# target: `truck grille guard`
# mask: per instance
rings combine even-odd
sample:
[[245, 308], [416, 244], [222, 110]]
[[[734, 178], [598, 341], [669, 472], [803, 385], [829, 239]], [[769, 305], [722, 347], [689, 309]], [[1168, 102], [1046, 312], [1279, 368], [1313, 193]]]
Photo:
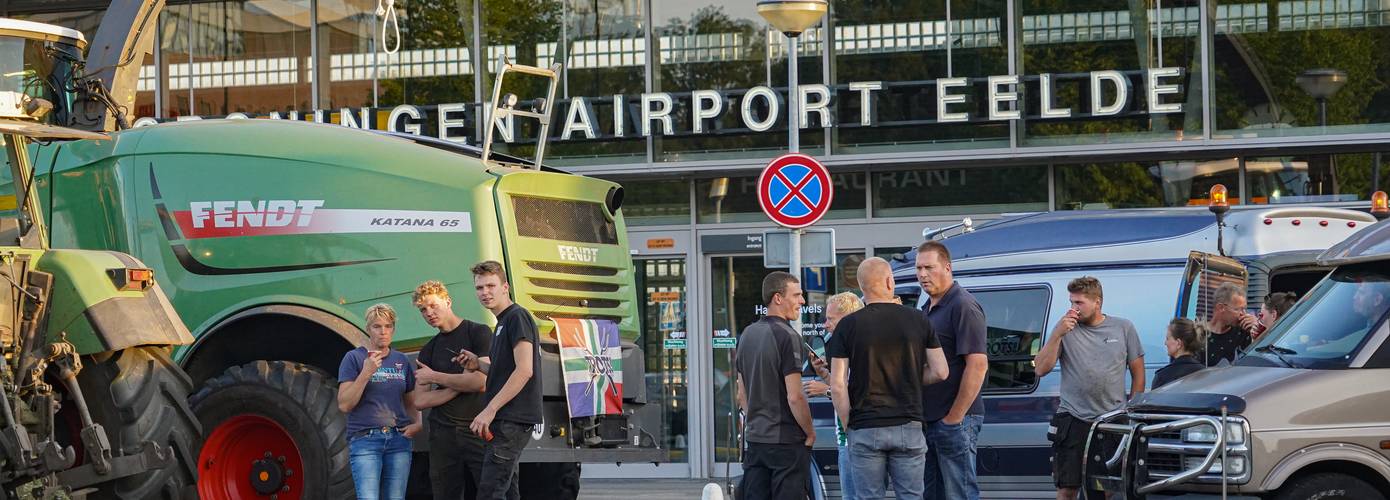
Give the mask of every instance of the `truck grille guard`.
[[[1223, 411], [1221, 416], [1131, 413], [1123, 408], [1102, 415], [1091, 424], [1083, 456], [1090, 458], [1093, 440], [1101, 433], [1118, 436], [1120, 440], [1115, 453], [1103, 462], [1105, 470], [1094, 474], [1087, 470], [1092, 460], [1084, 460], [1082, 474], [1108, 491], [1123, 492], [1124, 498], [1158, 492], [1186, 483], [1220, 484], [1223, 497], [1230, 483], [1243, 484], [1250, 478], [1248, 423], [1242, 418], [1229, 416]], [[1182, 430], [1205, 425], [1215, 429], [1215, 441], [1207, 443], [1186, 443], [1182, 441]], [[1151, 450], [1178, 457], [1174, 473], [1152, 471]], [[1241, 443], [1228, 445], [1228, 425], [1239, 425], [1244, 439]], [[1239, 474], [1231, 475], [1232, 455], [1245, 461]], [[1217, 463], [1221, 463], [1220, 474], [1208, 472]], [[1200, 462], [1190, 468], [1188, 458], [1198, 458]], [[1176, 433], [1176, 444], [1170, 437]]]

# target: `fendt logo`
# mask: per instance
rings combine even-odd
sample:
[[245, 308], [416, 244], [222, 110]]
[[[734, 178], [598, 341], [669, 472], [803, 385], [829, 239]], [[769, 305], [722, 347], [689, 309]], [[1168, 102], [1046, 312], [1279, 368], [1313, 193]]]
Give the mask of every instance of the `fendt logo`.
[[585, 263], [596, 263], [598, 260], [598, 249], [594, 248], [568, 245], [557, 245], [560, 259], [565, 261]]
[[235, 201], [195, 201], [188, 203], [189, 210], [175, 211], [170, 215], [180, 231], [176, 238], [191, 239], [260, 236], [325, 234], [406, 233], [467, 233], [472, 231], [471, 217], [469, 212], [447, 211], [383, 209], [327, 208], [325, 200], [239, 200]]
[[207, 227], [223, 228], [258, 227], [306, 227], [310, 225], [314, 211], [324, 205], [324, 200], [263, 200], [256, 202], [241, 200], [228, 201], [190, 202], [190, 213], [193, 227], [199, 229]]

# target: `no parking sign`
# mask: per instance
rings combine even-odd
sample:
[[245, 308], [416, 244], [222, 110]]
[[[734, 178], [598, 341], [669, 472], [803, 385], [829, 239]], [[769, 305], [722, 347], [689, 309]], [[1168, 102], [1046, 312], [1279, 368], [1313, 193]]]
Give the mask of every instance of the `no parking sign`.
[[758, 197], [761, 208], [774, 222], [791, 229], [803, 228], [814, 224], [828, 212], [833, 198], [833, 186], [826, 168], [810, 156], [798, 153], [790, 153], [772, 160], [763, 171], [758, 181]]

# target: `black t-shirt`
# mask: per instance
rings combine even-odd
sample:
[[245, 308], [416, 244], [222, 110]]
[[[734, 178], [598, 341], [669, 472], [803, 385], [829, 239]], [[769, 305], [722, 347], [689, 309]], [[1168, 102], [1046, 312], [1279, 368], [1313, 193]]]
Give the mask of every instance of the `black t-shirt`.
[[922, 421], [922, 374], [926, 362], [925, 349], [941, 347], [924, 314], [915, 309], [891, 303], [872, 303], [840, 320], [827, 346], [827, 355], [832, 358], [849, 358], [848, 398], [851, 406], [849, 428], [858, 429], [895, 426], [914, 421]]
[[1205, 360], [1206, 366], [1215, 366], [1223, 359], [1234, 362], [1239, 353], [1250, 346], [1253, 339], [1239, 327], [1233, 325], [1220, 334], [1210, 334], [1207, 338], [1205, 353], [1198, 356], [1198, 360]]
[[739, 381], [743, 384], [748, 410], [745, 420], [745, 437], [748, 443], [771, 444], [795, 444], [804, 443], [806, 436], [796, 420], [788, 403], [785, 377], [801, 371], [801, 338], [784, 318], [767, 316], [743, 330], [739, 337], [734, 361]]
[[497, 395], [516, 369], [513, 348], [523, 340], [529, 341], [532, 348], [532, 376], [519, 393], [497, 412], [496, 419], [523, 424], [540, 424], [542, 420], [542, 399], [540, 351], [537, 328], [530, 313], [519, 305], [513, 304], [500, 314], [491, 345], [490, 356], [491, 365], [486, 384], [486, 397], [489, 402]]
[[[452, 359], [464, 349], [481, 356], [489, 355], [492, 338], [491, 331], [487, 326], [464, 319], [456, 328], [448, 332], [439, 333], [428, 341], [418, 354], [418, 360], [426, 366], [440, 373], [453, 374], [463, 373], [464, 369]], [[430, 410], [429, 420], [432, 424], [457, 426], [466, 428], [477, 414], [487, 405], [483, 392], [459, 394], [449, 401]]]

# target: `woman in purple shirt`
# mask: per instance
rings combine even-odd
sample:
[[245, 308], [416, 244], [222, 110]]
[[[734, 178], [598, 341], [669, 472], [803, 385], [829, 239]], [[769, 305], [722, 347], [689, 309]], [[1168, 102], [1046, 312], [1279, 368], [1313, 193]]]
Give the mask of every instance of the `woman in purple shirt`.
[[390, 348], [396, 317], [395, 311], [387, 304], [377, 304], [370, 307], [365, 313], [369, 336], [369, 345], [349, 351], [340, 362], [338, 400], [340, 410], [347, 414], [347, 431], [349, 438], [350, 463], [358, 500], [404, 500], [411, 461], [411, 438], [421, 430], [420, 413], [414, 402], [415, 373], [413, 365], [403, 353]]

